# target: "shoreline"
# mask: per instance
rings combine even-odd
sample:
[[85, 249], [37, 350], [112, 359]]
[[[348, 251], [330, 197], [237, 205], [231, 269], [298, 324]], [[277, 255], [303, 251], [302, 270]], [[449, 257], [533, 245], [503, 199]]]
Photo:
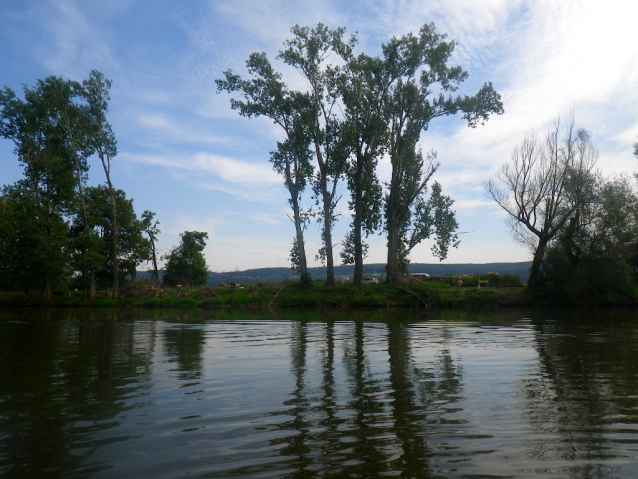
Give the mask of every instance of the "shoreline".
[[122, 288], [117, 299], [111, 299], [108, 291], [98, 291], [96, 299], [87, 300], [83, 291], [56, 291], [50, 299], [45, 299], [38, 293], [0, 292], [0, 307], [78, 307], [99, 308], [110, 307], [133, 308], [189, 308], [212, 309], [239, 308], [265, 308], [269, 309], [292, 308], [330, 309], [369, 308], [491, 308], [528, 306], [523, 287], [459, 287], [438, 283], [406, 283], [397, 285], [377, 284], [366, 284], [359, 288], [347, 283], [339, 284], [329, 288], [320, 283], [304, 288], [294, 282], [275, 285], [226, 287], [222, 286], [184, 289], [159, 289], [147, 287]]

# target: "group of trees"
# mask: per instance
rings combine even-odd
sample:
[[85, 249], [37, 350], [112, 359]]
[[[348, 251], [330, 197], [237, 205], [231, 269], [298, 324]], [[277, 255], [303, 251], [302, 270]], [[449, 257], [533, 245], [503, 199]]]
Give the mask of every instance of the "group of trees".
[[[155, 244], [159, 231], [154, 212], [145, 211], [140, 220], [135, 213], [132, 202], [123, 191], [114, 187], [111, 177], [111, 162], [117, 153], [115, 136], [106, 118], [111, 83], [100, 72], [92, 71], [86, 80], [79, 82], [51, 76], [39, 81], [33, 88], [24, 87], [24, 99], [19, 98], [10, 88], [0, 89], [0, 137], [14, 142], [14, 151], [23, 168], [23, 178], [11, 185], [4, 185], [0, 191], [0, 289], [41, 289], [45, 297], [49, 297], [55, 287], [69, 286], [84, 289], [89, 297], [95, 297], [97, 287], [110, 288], [116, 296], [119, 286], [124, 280], [135, 276], [137, 265], [152, 259], [156, 278], [159, 282]], [[99, 158], [104, 174], [104, 182], [94, 186], [87, 184], [91, 158]]]
[[[333, 30], [319, 23], [315, 28], [295, 26], [291, 29], [293, 36], [276, 58], [297, 72], [307, 85], [306, 90], [292, 90], [264, 53], [253, 53], [246, 62], [250, 79], [245, 79], [229, 70], [217, 82], [218, 91], [238, 93], [240, 97], [231, 99], [231, 107], [247, 118], [265, 116], [283, 129], [284, 137], [270, 154], [274, 169], [283, 176], [288, 191], [295, 231], [291, 259], [303, 278], [308, 275], [304, 233], [312, 216], [316, 215], [321, 225], [322, 246], [318, 255], [327, 265], [327, 285], [334, 284], [333, 230], [342, 181], [350, 191], [349, 208], [352, 215], [350, 231], [343, 240], [341, 256], [345, 263], [354, 264], [354, 284], [361, 285], [363, 278], [363, 260], [366, 254], [365, 236], [384, 227], [388, 241], [387, 282], [397, 282], [399, 273], [406, 271], [410, 251], [425, 238], [435, 237], [434, 254], [442, 259], [458, 244], [457, 225], [450, 197], [442, 194], [441, 185], [429, 182], [440, 165], [434, 152], [424, 155], [419, 147], [420, 136], [433, 119], [461, 112], [471, 128], [487, 120], [490, 114], [503, 112], [500, 96], [488, 81], [474, 96], [451, 96], [469, 75], [461, 67], [448, 65], [455, 43], [436, 31], [433, 24], [423, 26], [418, 35], [408, 34], [382, 45], [382, 54], [378, 57], [355, 53], [356, 37], [345, 39], [343, 27]], [[392, 177], [383, 189], [377, 174], [377, 163], [386, 154], [392, 165]], [[308, 185], [319, 211], [302, 209], [302, 196]]]
[[543, 291], [558, 300], [578, 304], [618, 304], [630, 300], [638, 269], [638, 199], [629, 177], [622, 175], [606, 178], [594, 168], [599, 154], [587, 131], [576, 128], [572, 119], [562, 126], [559, 118], [543, 140], [532, 133], [514, 149], [510, 162], [502, 165], [498, 173], [486, 185], [487, 192], [508, 215], [514, 236], [533, 250], [533, 261], [528, 282], [528, 292]]

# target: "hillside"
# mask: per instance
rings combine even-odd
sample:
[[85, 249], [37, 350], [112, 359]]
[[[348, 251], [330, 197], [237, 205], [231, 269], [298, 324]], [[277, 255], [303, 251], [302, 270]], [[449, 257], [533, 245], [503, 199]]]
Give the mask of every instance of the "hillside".
[[[524, 283], [527, 279], [531, 262], [521, 262], [519, 263], [454, 264], [423, 264], [419, 263], [411, 264], [409, 268], [410, 273], [426, 273], [432, 276], [458, 275], [469, 274], [483, 274], [494, 272], [501, 274], [511, 274], [518, 275]], [[298, 278], [289, 268], [261, 268], [242, 271], [226, 272], [209, 272], [208, 279], [208, 286], [216, 286], [222, 283], [228, 283], [232, 282], [246, 284], [252, 284], [260, 282], [279, 283], [286, 280]], [[381, 280], [385, 278], [385, 264], [372, 264], [364, 266], [364, 274], [375, 277]], [[355, 271], [352, 265], [335, 267], [335, 276], [338, 281], [347, 276], [351, 280]], [[316, 280], [326, 279], [326, 267], [309, 268], [312, 278]]]

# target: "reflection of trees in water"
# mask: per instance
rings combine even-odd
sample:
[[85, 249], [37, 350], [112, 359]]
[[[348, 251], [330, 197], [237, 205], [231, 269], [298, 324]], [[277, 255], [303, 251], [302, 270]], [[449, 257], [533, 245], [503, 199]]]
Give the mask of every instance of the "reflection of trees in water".
[[637, 443], [634, 425], [638, 420], [638, 356], [635, 326], [630, 323], [592, 321], [588, 318], [572, 317], [565, 321], [538, 323], [536, 327], [536, 346], [540, 362], [540, 371], [533, 371], [522, 384], [523, 395], [527, 403], [528, 419], [537, 432], [534, 458], [540, 461], [562, 460], [574, 463], [561, 471], [572, 477], [616, 477], [619, 471], [608, 463], [626, 455]]
[[[347, 324], [330, 322], [309, 329], [309, 323], [291, 322], [291, 369], [294, 379], [294, 388], [285, 403], [289, 420], [277, 426], [288, 435], [272, 441], [273, 445], [282, 446], [279, 452], [285, 459], [276, 467], [293, 471], [286, 478], [315, 477], [320, 472], [323, 477], [377, 477], [399, 471], [414, 477], [431, 477], [429, 466], [433, 447], [429, 437], [436, 432], [442, 412], [440, 408], [458, 401], [461, 389], [460, 372], [447, 350], [442, 350], [431, 364], [419, 364], [413, 356], [408, 328], [400, 323], [393, 323], [387, 328], [376, 328], [373, 338], [367, 339], [368, 331], [362, 321]], [[225, 471], [228, 476], [236, 475], [230, 471]], [[342, 361], [337, 361], [340, 349]]]
[[[99, 432], [118, 425], [117, 417], [130, 408], [126, 400], [133, 395], [141, 396], [148, 387], [150, 358], [153, 342], [140, 345], [135, 342], [135, 335], [143, 328], [145, 337], [152, 337], [152, 325], [135, 325], [107, 320], [60, 320], [58, 313], [44, 312], [41, 320], [32, 318], [23, 322], [5, 322], [1, 323], [0, 347], [0, 409], [4, 413], [0, 417], [0, 476], [5, 477], [64, 477], [93, 473], [110, 466], [97, 462], [91, 462], [91, 454], [106, 442], [126, 439], [122, 438], [99, 439]], [[84, 312], [78, 311], [73, 316], [83, 316]]]
[[437, 445], [433, 442], [432, 437], [436, 431], [445, 407], [461, 399], [461, 369], [455, 365], [448, 349], [443, 349], [437, 356], [437, 362], [434, 367], [426, 368], [418, 364], [412, 354], [409, 328], [401, 323], [389, 323], [388, 350], [390, 357], [390, 382], [392, 387], [394, 428], [401, 443], [402, 454], [395, 462], [395, 467], [402, 470], [412, 471], [413, 477], [431, 477], [430, 463], [436, 452]]
[[203, 328], [197, 325], [184, 325], [164, 329], [163, 333], [166, 352], [170, 361], [177, 362], [178, 378], [184, 380], [201, 379], [203, 376], [203, 355], [205, 343], [205, 333]]

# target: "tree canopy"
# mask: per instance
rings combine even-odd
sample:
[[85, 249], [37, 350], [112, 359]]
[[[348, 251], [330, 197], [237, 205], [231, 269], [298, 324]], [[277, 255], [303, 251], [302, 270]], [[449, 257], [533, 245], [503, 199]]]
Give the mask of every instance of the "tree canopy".
[[[438, 183], [432, 191], [437, 193], [428, 200], [426, 186], [439, 164], [434, 162], [425, 163], [418, 146], [421, 134], [432, 119], [460, 112], [472, 127], [487, 120], [491, 114], [503, 112], [500, 96], [488, 81], [474, 96], [450, 96], [469, 75], [461, 67], [447, 65], [456, 43], [445, 41], [446, 36], [437, 33], [433, 24], [423, 25], [418, 35], [408, 34], [382, 45], [382, 55], [377, 57], [354, 52], [357, 42], [354, 36], [344, 40], [345, 28], [330, 29], [321, 23], [314, 28], [295, 26], [291, 29], [294, 38], [286, 41], [277, 58], [295, 69], [307, 83], [307, 90], [291, 90], [264, 53], [252, 53], [246, 63], [250, 79], [246, 80], [229, 70], [224, 73], [224, 78], [216, 80], [218, 90], [241, 94], [241, 98], [231, 98], [231, 107], [247, 117], [266, 116], [283, 129], [286, 141], [277, 143], [277, 149], [272, 155], [273, 166], [282, 176], [289, 192], [296, 232], [291, 255], [292, 262], [304, 275], [307, 261], [303, 234], [309, 214], [301, 208], [301, 196], [307, 183], [312, 183], [321, 229], [322, 244], [318, 257], [327, 262], [327, 285], [334, 284], [333, 233], [336, 208], [340, 198], [338, 185], [343, 179], [350, 193], [349, 206], [352, 213], [351, 230], [342, 242], [341, 259], [355, 264], [354, 283], [362, 284], [363, 260], [366, 249], [364, 238], [385, 225], [388, 232], [388, 273], [391, 283], [397, 280], [400, 264], [405, 264], [410, 250], [423, 239], [436, 235], [436, 254], [444, 259], [449, 247], [459, 244], [454, 232], [458, 226], [451, 208], [452, 200], [442, 194]], [[393, 175], [386, 195], [378, 178], [377, 165], [383, 155], [390, 155], [393, 168]]]
[[180, 234], [181, 240], [180, 244], [169, 251], [164, 257], [166, 261], [165, 272], [163, 279], [163, 283], [168, 286], [174, 286], [178, 285], [187, 286], [194, 286], [205, 285], [207, 281], [208, 270], [203, 253], [208, 237], [208, 233], [193, 231], [186, 231]]

